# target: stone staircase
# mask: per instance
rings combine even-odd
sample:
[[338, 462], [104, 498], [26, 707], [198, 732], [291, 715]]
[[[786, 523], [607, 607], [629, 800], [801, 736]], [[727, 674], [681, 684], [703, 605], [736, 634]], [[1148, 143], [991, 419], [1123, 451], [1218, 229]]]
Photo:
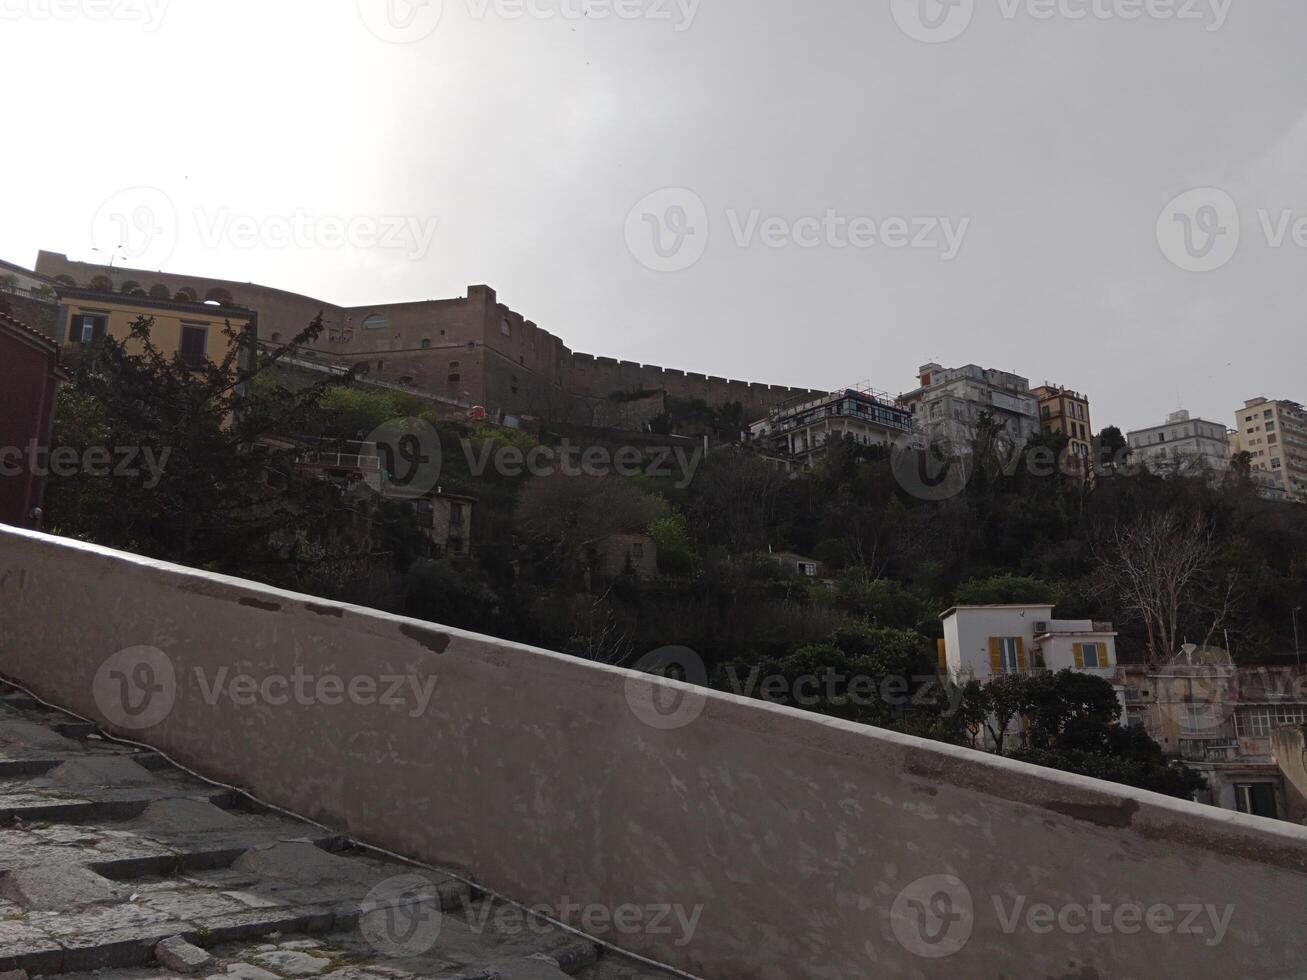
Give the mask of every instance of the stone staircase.
[[111, 742], [93, 728], [0, 683], [0, 979], [10, 972], [121, 980], [189, 975], [237, 980], [316, 977], [331, 980], [438, 978], [445, 980], [663, 980], [675, 976], [606, 951], [597, 944], [482, 894], [461, 880], [389, 859], [312, 825], [269, 812], [243, 795], [194, 779], [155, 753]]

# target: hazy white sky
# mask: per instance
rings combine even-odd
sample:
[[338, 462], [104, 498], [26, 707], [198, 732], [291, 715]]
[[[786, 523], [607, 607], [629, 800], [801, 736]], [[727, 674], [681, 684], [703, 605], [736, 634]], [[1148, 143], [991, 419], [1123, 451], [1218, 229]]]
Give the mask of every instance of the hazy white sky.
[[477, 282], [577, 350], [768, 383], [830, 388], [863, 380], [895, 392], [912, 387], [918, 364], [976, 362], [1079, 388], [1092, 398], [1095, 424], [1152, 425], [1179, 405], [1228, 424], [1246, 396], [1307, 398], [1302, 324], [1307, 275], [1307, 163], [1307, 5], [1300, 0], [932, 0], [443, 0], [0, 0], [0, 80], [10, 95], [0, 257], [30, 265], [41, 247], [93, 261], [119, 244], [143, 266], [265, 283], [348, 304], [455, 296]]

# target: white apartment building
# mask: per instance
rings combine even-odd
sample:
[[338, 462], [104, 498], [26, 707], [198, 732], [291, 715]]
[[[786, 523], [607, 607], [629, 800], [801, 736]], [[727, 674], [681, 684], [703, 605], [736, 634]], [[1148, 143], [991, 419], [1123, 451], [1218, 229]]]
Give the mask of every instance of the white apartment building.
[[988, 413], [1001, 428], [1013, 447], [1021, 447], [1041, 429], [1038, 397], [1031, 391], [1028, 379], [1012, 373], [981, 367], [973, 364], [958, 368], [945, 368], [935, 362], [919, 368], [920, 387], [901, 396], [899, 402], [913, 413], [916, 430], [929, 440], [948, 440], [958, 451], [967, 452], [973, 443], [982, 414]]
[[1290, 499], [1307, 500], [1307, 411], [1299, 403], [1283, 400], [1270, 400], [1260, 397], [1245, 401], [1245, 406], [1236, 413], [1235, 431], [1229, 434], [1229, 445], [1232, 452], [1248, 452], [1254, 478]]
[[1230, 447], [1226, 426], [1199, 418], [1193, 418], [1188, 411], [1182, 410], [1170, 414], [1164, 424], [1128, 432], [1127, 439], [1132, 457], [1153, 472], [1169, 474], [1175, 473], [1193, 475], [1205, 472], [1215, 475], [1226, 473], [1230, 464]]
[[896, 404], [891, 397], [866, 388], [861, 389], [849, 388], [812, 401], [771, 411], [766, 418], [750, 425], [750, 436], [756, 442], [785, 462], [787, 470], [790, 466], [807, 467], [826, 454], [826, 442], [847, 437], [864, 446], [889, 446], [913, 430], [912, 414]]
[[1115, 641], [1117, 634], [1109, 623], [1075, 620], [1055, 620], [1052, 615], [1054, 606], [1050, 604], [1016, 604], [1012, 605], [959, 606], [948, 609], [941, 616], [944, 631], [942, 665], [954, 680], [963, 683], [972, 679], [983, 683], [1001, 674], [1024, 673], [1070, 669], [1092, 673], [1110, 680], [1114, 677], [1117, 660]]

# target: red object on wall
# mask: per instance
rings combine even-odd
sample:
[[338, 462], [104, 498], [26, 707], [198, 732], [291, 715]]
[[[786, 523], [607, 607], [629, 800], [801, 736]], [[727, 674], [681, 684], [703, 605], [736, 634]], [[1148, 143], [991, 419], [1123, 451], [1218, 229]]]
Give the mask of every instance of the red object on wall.
[[41, 522], [34, 513], [41, 506], [57, 385], [67, 377], [60, 367], [59, 348], [55, 342], [5, 313], [0, 311], [0, 522], [40, 531]]

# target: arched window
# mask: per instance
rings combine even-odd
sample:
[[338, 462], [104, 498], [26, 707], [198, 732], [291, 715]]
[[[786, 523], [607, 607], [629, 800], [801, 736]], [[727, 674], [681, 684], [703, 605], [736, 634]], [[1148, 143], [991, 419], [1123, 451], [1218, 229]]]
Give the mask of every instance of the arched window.
[[377, 364], [377, 373], [381, 373], [384, 367], [384, 361], [378, 359]]
[[198, 295], [195, 290], [189, 287], [183, 287], [177, 291], [174, 297], [175, 301], [193, 303], [198, 302]]
[[205, 299], [206, 303], [211, 302], [224, 305], [231, 305], [234, 301], [232, 296], [227, 290], [219, 288], [212, 288], [206, 292]]
[[170, 299], [172, 294], [167, 286], [161, 284], [157, 284], [149, 289], [149, 297], [156, 299], [166, 300]]
[[388, 327], [388, 318], [381, 314], [371, 314], [362, 321], [362, 327], [369, 330], [378, 329], [384, 329]]
[[134, 296], [145, 296], [146, 292], [138, 282], [128, 280], [123, 283], [120, 291], [124, 294]]
[[280, 332], [274, 332], [271, 336], [271, 341], [275, 343], [280, 342]]
[[69, 275], [64, 274], [55, 277], [55, 282], [70, 287], [76, 287], [76, 281]]
[[110, 280], [104, 276], [95, 276], [91, 282], [91, 288], [100, 291], [112, 291], [112, 285]]
[[421, 342], [421, 349], [430, 349], [431, 345], [430, 339], [424, 338]]

